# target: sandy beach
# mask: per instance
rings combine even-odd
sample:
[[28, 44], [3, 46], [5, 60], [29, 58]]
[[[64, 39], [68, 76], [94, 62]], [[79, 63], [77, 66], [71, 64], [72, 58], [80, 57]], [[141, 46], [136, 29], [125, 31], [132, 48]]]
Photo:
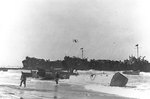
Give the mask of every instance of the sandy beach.
[[20, 81], [21, 71], [9, 71], [7, 72], [0, 72], [0, 99], [134, 99], [149, 99], [148, 92], [149, 94], [149, 74], [144, 73], [138, 76], [129, 76], [125, 75], [129, 78], [129, 81], [127, 85], [127, 87], [110, 87], [109, 85], [110, 79], [111, 81], [112, 75], [116, 72], [105, 72], [105, 74], [104, 75], [102, 71], [92, 71], [93, 72], [97, 75], [95, 79], [91, 80], [89, 76], [91, 71], [79, 71], [80, 76], [71, 76], [70, 79], [65, 79], [59, 80], [59, 84], [57, 86], [55, 82], [56, 81], [48, 80], [42, 80], [35, 78], [27, 78], [27, 87], [24, 88], [24, 86], [20, 87]]
[[[20, 88], [19, 86], [13, 85], [0, 85], [0, 98], [3, 99], [129, 99], [131, 98], [126, 98], [113, 95], [109, 94], [108, 94], [97, 92], [86, 90], [81, 86], [75, 85], [63, 84], [55, 85], [55, 83], [51, 82], [50, 81], [49, 85], [42, 85], [42, 83], [35, 88], [31, 85], [28, 83], [29, 84], [26, 88], [22, 87]], [[48, 88], [45, 88], [46, 87]]]

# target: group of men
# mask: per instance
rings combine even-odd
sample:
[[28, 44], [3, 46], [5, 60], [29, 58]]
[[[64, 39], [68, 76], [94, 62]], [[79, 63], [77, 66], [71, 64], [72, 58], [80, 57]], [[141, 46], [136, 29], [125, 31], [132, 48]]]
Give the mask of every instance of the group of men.
[[[20, 86], [21, 88], [23, 82], [24, 86], [25, 88], [26, 86], [26, 78], [27, 78], [25, 74], [26, 73], [20, 72], [22, 73], [21, 76], [20, 81], [21, 79]], [[58, 84], [59, 78], [59, 73], [57, 71], [55, 74], [55, 80], [56, 84]]]

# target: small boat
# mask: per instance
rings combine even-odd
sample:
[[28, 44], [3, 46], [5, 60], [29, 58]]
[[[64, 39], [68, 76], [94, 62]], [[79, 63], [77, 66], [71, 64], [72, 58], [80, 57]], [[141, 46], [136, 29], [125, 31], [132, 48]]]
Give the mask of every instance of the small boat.
[[38, 70], [32, 70], [29, 72], [30, 71], [22, 72], [26, 77], [38, 78], [37, 71]]
[[8, 69], [3, 69], [4, 72], [8, 71]]
[[6, 68], [0, 68], [0, 71], [7, 72], [9, 70]]
[[140, 71], [138, 70], [136, 71], [130, 70], [126, 71], [121, 72], [124, 74], [133, 75], [139, 75], [140, 73]]
[[[45, 72], [45, 73], [44, 77], [43, 75], [39, 75], [42, 81], [43, 80], [54, 80], [55, 78], [55, 72]], [[59, 76], [60, 74], [59, 78], [62, 79], [69, 79], [70, 75], [68, 72], [65, 72], [61, 71], [60, 73], [59, 71]]]
[[32, 73], [27, 72], [23, 72], [23, 74], [27, 77], [32, 77]]
[[40, 79], [43, 80], [54, 80], [55, 78], [55, 73], [58, 72], [59, 74], [59, 78], [62, 79], [69, 79], [70, 75], [70, 73], [66, 71], [60, 70], [54, 70], [52, 71], [50, 70], [38, 69], [38, 72], [37, 73]]

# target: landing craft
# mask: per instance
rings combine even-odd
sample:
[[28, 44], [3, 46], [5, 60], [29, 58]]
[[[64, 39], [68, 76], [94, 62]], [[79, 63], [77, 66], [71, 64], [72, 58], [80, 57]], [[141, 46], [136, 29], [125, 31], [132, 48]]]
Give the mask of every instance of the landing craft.
[[130, 70], [126, 71], [121, 72], [124, 74], [133, 75], [139, 75], [140, 73], [140, 71], [138, 70], [136, 71]]
[[55, 74], [57, 71], [60, 75], [60, 79], [69, 79], [70, 75], [69, 73], [60, 69], [56, 68], [53, 70], [49, 70], [38, 68], [38, 72], [37, 73], [41, 80], [54, 80], [55, 78]]

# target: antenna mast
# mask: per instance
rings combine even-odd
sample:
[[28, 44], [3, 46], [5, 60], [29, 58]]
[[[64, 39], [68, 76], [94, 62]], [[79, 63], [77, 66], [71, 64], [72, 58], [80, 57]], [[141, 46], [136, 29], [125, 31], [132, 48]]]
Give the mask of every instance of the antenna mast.
[[80, 48], [82, 52], [82, 60], [83, 58], [83, 48]]
[[137, 59], [139, 56], [139, 45], [138, 44], [136, 45], [137, 49]]

